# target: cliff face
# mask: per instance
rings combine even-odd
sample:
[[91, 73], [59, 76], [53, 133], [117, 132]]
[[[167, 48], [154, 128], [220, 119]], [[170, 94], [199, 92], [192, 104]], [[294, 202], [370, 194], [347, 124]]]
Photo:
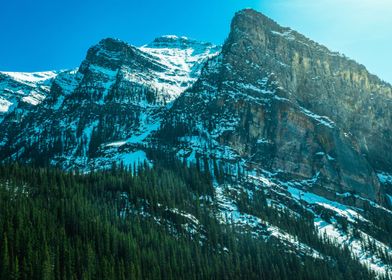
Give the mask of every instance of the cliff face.
[[369, 161], [376, 170], [390, 171], [392, 164], [392, 152], [390, 148], [392, 137], [391, 129], [392, 117], [392, 87], [373, 75], [369, 74], [365, 67], [341, 55], [330, 51], [324, 47], [287, 28], [282, 28], [271, 20], [252, 10], [246, 10], [235, 17], [232, 24], [232, 31], [229, 38], [226, 50], [234, 55], [241, 53], [249, 53], [249, 57], [271, 73], [287, 93], [285, 97], [317, 114], [329, 117], [342, 130], [355, 139], [359, 146], [361, 153], [366, 155]]
[[[224, 45], [221, 54], [207, 63], [197, 83], [177, 99], [163, 129], [172, 129], [176, 137], [198, 152], [203, 153], [203, 144], [213, 150], [223, 146], [231, 151], [230, 160], [242, 162], [246, 165], [276, 173], [280, 181], [309, 182], [308, 187], [327, 197], [334, 198], [340, 193], [351, 192], [384, 203], [384, 194], [375, 171], [390, 171], [392, 166], [391, 143], [391, 87], [368, 73], [364, 67], [315, 43], [294, 31], [284, 28], [262, 15], [252, 10], [245, 10], [236, 14], [232, 22], [230, 35]], [[172, 128], [173, 124], [188, 128], [180, 130]], [[213, 158], [226, 158], [215, 152]], [[194, 137], [200, 139], [195, 144]]]

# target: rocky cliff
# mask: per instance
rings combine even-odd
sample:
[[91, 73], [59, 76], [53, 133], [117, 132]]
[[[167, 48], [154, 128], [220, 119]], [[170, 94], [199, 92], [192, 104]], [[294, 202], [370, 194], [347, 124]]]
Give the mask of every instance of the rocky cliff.
[[[223, 46], [221, 54], [207, 63], [197, 83], [176, 100], [167, 122], [167, 129], [173, 129], [173, 123], [188, 127], [179, 137], [184, 143], [196, 136], [203, 138], [212, 150], [221, 145], [230, 148], [238, 161], [245, 160], [246, 165], [268, 170], [283, 180], [310, 180], [313, 191], [335, 199], [338, 193], [356, 193], [385, 204], [385, 194], [376, 173], [392, 171], [391, 139], [392, 111], [391, 86], [368, 73], [365, 67], [310, 40], [288, 28], [284, 28], [265, 16], [252, 10], [245, 10], [236, 14], [232, 22], [230, 35]], [[204, 148], [196, 143], [200, 152]]]

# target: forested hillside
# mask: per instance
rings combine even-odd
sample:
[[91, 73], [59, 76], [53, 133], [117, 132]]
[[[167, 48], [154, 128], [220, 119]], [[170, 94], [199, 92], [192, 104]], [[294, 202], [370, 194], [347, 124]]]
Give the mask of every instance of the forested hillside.
[[373, 279], [375, 275], [350, 257], [349, 250], [339, 250], [327, 240], [321, 241], [314, 228], [312, 220], [305, 217], [294, 218], [267, 207], [265, 198], [261, 191], [253, 201], [253, 213], [266, 219], [271, 223], [294, 230], [300, 239], [307, 239], [322, 255], [317, 258], [295, 253], [296, 249], [283, 248], [274, 238], [264, 238], [237, 227], [221, 224], [215, 215], [216, 209], [215, 196], [211, 175], [202, 171], [196, 166], [188, 166], [176, 160], [166, 158], [155, 162], [153, 169], [147, 165], [139, 166], [138, 171], [133, 173], [119, 166], [105, 172], [85, 174], [68, 173], [52, 168], [42, 168], [13, 164], [0, 166], [0, 225], [1, 279], [189, 279]]

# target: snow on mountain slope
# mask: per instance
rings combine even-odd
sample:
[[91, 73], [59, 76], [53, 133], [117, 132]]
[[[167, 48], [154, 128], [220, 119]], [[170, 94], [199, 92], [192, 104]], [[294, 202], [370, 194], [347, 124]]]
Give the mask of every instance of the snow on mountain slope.
[[[184, 37], [164, 36], [154, 40], [151, 44], [140, 47], [135, 47], [116, 39], [104, 39], [88, 50], [86, 58], [76, 70], [59, 72], [52, 82], [49, 96], [42, 104], [41, 109], [35, 111], [12, 133], [5, 133], [1, 142], [4, 147], [13, 146], [8, 156], [12, 158], [27, 155], [26, 146], [34, 150], [43, 145], [57, 147], [55, 153], [49, 160], [52, 164], [61, 166], [66, 169], [73, 168], [81, 168], [87, 171], [111, 166], [113, 162], [123, 161], [127, 165], [132, 165], [130, 154], [136, 153], [145, 144], [149, 136], [160, 128], [161, 118], [170, 107], [170, 103], [197, 80], [204, 62], [219, 53], [221, 47], [208, 43], [201, 43]], [[45, 77], [53, 77], [50, 73], [35, 74], [13, 73], [12, 77], [23, 83], [38, 87], [45, 83]], [[32, 95], [24, 99], [38, 105], [30, 99], [37, 96]], [[4, 108], [9, 107], [8, 102], [2, 102]], [[46, 133], [44, 141], [41, 136]], [[105, 134], [104, 138], [99, 134]]]
[[60, 71], [47, 71], [43, 72], [0, 72], [6, 75], [19, 82], [23, 83], [36, 87], [40, 84], [44, 84], [48, 82], [50, 83], [51, 80], [55, 78]]
[[[220, 52], [220, 47], [209, 43], [204, 43], [189, 39], [185, 37], [169, 36], [163, 36], [156, 39], [151, 43], [138, 48], [141, 56], [144, 55], [154, 63], [162, 67], [155, 69], [147, 69], [143, 71], [139, 68], [134, 68], [130, 65], [125, 65], [114, 71], [103, 66], [91, 64], [89, 67], [90, 71], [97, 73], [97, 78], [102, 78], [106, 77], [107, 81], [102, 86], [107, 90], [100, 102], [103, 104], [106, 96], [115, 82], [117, 74], [121, 73], [125, 79], [132, 83], [147, 87], [157, 92], [159, 97], [166, 103], [171, 101], [195, 82], [205, 61]], [[1, 121], [5, 115], [13, 111], [18, 105], [20, 101], [36, 106], [43, 101], [49, 92], [53, 81], [60, 87], [65, 95], [72, 93], [77, 87], [82, 80], [82, 75], [78, 69], [70, 71], [21, 72], [0, 72], [0, 107]], [[105, 57], [114, 60], [121, 60], [121, 52], [116, 51], [112, 51], [102, 48], [97, 55], [99, 57]], [[64, 97], [61, 97], [56, 104], [57, 107], [61, 106]], [[98, 83], [99, 79], [94, 82]]]
[[[170, 109], [171, 104], [180, 94], [193, 85], [199, 76], [202, 68], [206, 61], [220, 52], [220, 47], [209, 43], [200, 42], [183, 37], [171, 36], [158, 37], [150, 44], [137, 48], [117, 40], [109, 39], [101, 41], [95, 54], [87, 58], [86, 66], [80, 66], [88, 68], [80, 70], [78, 75], [85, 75], [80, 84], [91, 78], [94, 82], [94, 89], [102, 88], [101, 99], [96, 103], [101, 106], [107, 106], [112, 103], [133, 106], [133, 112], [138, 112], [136, 119], [128, 122], [129, 128], [110, 139], [106, 140], [104, 144], [100, 146], [99, 150], [103, 156], [97, 159], [90, 159], [89, 166], [94, 169], [104, 166], [110, 166], [112, 161], [124, 158], [121, 154], [131, 153], [149, 141], [149, 136], [160, 128], [162, 116]], [[122, 161], [127, 165], [128, 161]]]
[[182, 92], [194, 83], [200, 74], [201, 68], [206, 60], [216, 55], [220, 52], [220, 47], [209, 43], [198, 42], [187, 38], [188, 37], [180, 37], [172, 35], [167, 35], [156, 39], [150, 44], [141, 47], [140, 50], [147, 53], [156, 58], [159, 63], [167, 67], [168, 71], [157, 75], [157, 80], [153, 81], [153, 85], [159, 90], [166, 91], [169, 95], [171, 100], [178, 96]]
[[[14, 111], [19, 105], [19, 103], [23, 103], [26, 105], [30, 105], [35, 106], [41, 103], [46, 97], [49, 92], [52, 83], [55, 78], [62, 71], [48, 71], [44, 72], [0, 72], [0, 123], [6, 115]], [[24, 111], [24, 108], [19, 108], [23, 111]]]
[[[259, 175], [250, 175], [247, 179], [259, 188], [264, 188], [269, 197], [271, 197], [271, 203], [278, 204], [280, 208], [299, 213], [295, 208], [298, 205], [313, 216], [315, 229], [317, 230], [319, 235], [335, 243], [339, 246], [349, 248], [352, 255], [362, 263], [381, 275], [391, 275], [392, 266], [390, 262], [392, 255], [392, 251], [387, 242], [378, 240], [381, 238], [375, 236], [377, 226], [371, 213], [379, 211], [384, 215], [388, 216], [392, 214], [391, 211], [375, 203], [354, 194], [336, 194], [336, 200], [330, 200], [306, 190], [311, 190], [317, 182], [317, 176], [313, 180], [300, 182], [296, 181], [288, 181], [284, 182], [276, 179], [276, 174], [272, 174], [267, 172], [260, 172]], [[358, 207], [352, 205], [353, 201], [360, 201], [366, 205], [365, 207]]]

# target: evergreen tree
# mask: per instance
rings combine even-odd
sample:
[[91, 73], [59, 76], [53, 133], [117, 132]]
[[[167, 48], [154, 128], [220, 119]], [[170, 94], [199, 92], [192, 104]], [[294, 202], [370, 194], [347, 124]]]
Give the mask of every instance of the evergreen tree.
[[4, 280], [8, 279], [10, 274], [10, 257], [8, 247], [8, 239], [6, 234], [4, 232], [3, 234], [3, 241], [1, 245], [1, 258], [0, 271], [1, 279]]

